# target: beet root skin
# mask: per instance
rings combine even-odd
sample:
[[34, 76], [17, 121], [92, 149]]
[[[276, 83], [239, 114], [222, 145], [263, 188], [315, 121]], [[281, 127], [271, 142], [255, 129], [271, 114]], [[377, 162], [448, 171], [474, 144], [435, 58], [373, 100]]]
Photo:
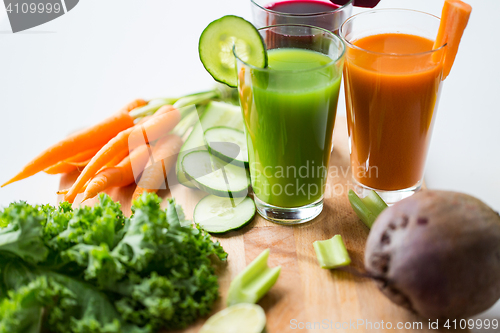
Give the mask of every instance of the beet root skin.
[[498, 214], [481, 201], [469, 195], [454, 192], [425, 190], [399, 202], [383, 211], [374, 224], [368, 238], [365, 254], [365, 266], [368, 273], [378, 281], [380, 289], [393, 301], [429, 319], [458, 319], [467, 318], [486, 310], [500, 298], [500, 218]]

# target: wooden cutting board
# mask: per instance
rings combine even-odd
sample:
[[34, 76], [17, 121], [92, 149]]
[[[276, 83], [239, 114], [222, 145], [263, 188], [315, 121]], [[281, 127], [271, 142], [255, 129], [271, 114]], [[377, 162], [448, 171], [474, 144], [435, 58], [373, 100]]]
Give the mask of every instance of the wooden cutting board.
[[[267, 333], [300, 332], [343, 332], [347, 333], [378, 332], [383, 331], [380, 325], [383, 320], [386, 330], [390, 322], [394, 332], [451, 332], [447, 329], [437, 330], [428, 328], [428, 320], [420, 318], [406, 310], [391, 303], [378, 289], [373, 281], [353, 273], [363, 271], [364, 246], [369, 231], [353, 212], [347, 198], [348, 182], [351, 178], [347, 137], [346, 119], [338, 116], [335, 128], [334, 149], [331, 156], [330, 169], [328, 182], [332, 190], [325, 200], [324, 209], [320, 216], [309, 223], [297, 226], [285, 226], [274, 224], [257, 215], [254, 221], [242, 229], [222, 236], [216, 237], [229, 255], [227, 263], [218, 264], [217, 273], [219, 277], [221, 297], [215, 306], [214, 313], [225, 307], [226, 296], [231, 280], [265, 249], [270, 248], [269, 266], [273, 266], [282, 265], [281, 275], [277, 283], [259, 303], [266, 312], [268, 322]], [[330, 238], [341, 233], [353, 263], [346, 270], [324, 270], [319, 267], [313, 247], [313, 242]], [[183, 207], [188, 218], [191, 218], [196, 203], [207, 194], [177, 184], [172, 190], [173, 195]], [[125, 213], [130, 215], [130, 200], [135, 184], [125, 188], [113, 189], [108, 192], [114, 199], [121, 202]], [[66, 175], [61, 178], [60, 188], [68, 188], [74, 181], [78, 174], [74, 173]], [[182, 332], [189, 333], [197, 332], [207, 318], [203, 318]], [[421, 329], [397, 329], [398, 322], [408, 325], [422, 324]], [[315, 326], [309, 329], [299, 329], [308, 322]], [[161, 191], [160, 196], [169, 197], [171, 192]]]

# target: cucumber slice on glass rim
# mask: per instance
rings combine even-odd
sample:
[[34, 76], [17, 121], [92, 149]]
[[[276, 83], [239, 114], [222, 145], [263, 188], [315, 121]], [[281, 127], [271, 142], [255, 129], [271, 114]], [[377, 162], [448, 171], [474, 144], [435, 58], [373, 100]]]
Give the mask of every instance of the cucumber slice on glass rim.
[[206, 69], [212, 76], [215, 80], [233, 87], [237, 87], [237, 76], [236, 61], [233, 52], [233, 46], [240, 59], [253, 66], [263, 68], [267, 66], [267, 53], [265, 44], [258, 30], [249, 22], [238, 16], [229, 15], [221, 18], [210, 23], [201, 34], [199, 42], [199, 53], [200, 59]]

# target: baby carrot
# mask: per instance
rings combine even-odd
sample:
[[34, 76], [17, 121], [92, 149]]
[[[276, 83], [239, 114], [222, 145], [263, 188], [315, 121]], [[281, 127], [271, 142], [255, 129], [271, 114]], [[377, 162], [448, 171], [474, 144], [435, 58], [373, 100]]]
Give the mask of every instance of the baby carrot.
[[79, 176], [66, 195], [65, 200], [72, 203], [82, 186], [100, 171], [99, 170], [112, 160], [115, 155], [126, 149], [134, 149], [142, 144], [154, 141], [172, 130], [180, 120], [180, 113], [176, 108], [169, 112], [153, 117], [144, 123], [127, 129], [121, 132], [106, 144], [101, 149], [92, 159]]
[[169, 134], [158, 141], [153, 150], [153, 163], [149, 163], [149, 165], [144, 171], [132, 197], [132, 201], [133, 201], [140, 197], [144, 192], [156, 192], [161, 188], [166, 188], [166, 183], [167, 175], [172, 167], [174, 165], [183, 142], [182, 141], [181, 137], [175, 134]]
[[2, 187], [14, 182], [24, 179], [54, 165], [59, 162], [74, 156], [75, 152], [87, 150], [91, 148], [104, 145], [118, 133], [134, 125], [134, 119], [127, 113], [131, 110], [139, 106], [147, 104], [145, 100], [138, 99], [129, 104], [123, 109], [98, 124], [69, 136], [65, 139], [47, 149], [30, 162], [14, 177], [2, 185]]
[[134, 170], [137, 174], [139, 170], [143, 170], [149, 158], [149, 145], [142, 145], [132, 151], [130, 155], [128, 156], [115, 167], [109, 167], [99, 172], [89, 183], [85, 191], [83, 201], [94, 197], [94, 196], [110, 187], [120, 187], [129, 185], [135, 181]]
[[459, 0], [445, 0], [444, 6], [443, 6], [441, 19], [437, 37], [434, 46], [434, 50], [447, 43], [445, 57], [443, 65], [443, 80], [449, 75], [458, 51], [459, 45], [463, 34], [468, 22], [472, 9], [470, 5]]

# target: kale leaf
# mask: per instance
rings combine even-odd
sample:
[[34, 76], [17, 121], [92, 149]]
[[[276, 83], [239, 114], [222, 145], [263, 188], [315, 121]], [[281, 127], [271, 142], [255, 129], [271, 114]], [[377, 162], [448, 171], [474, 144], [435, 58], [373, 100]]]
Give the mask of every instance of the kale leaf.
[[209, 236], [186, 220], [181, 207], [171, 199], [166, 202], [166, 209], [161, 208], [161, 200], [154, 194], [145, 194], [133, 204], [133, 217], [124, 217], [119, 204], [102, 194], [97, 205], [73, 210], [70, 204], [63, 202], [58, 207], [46, 206], [31, 206], [24, 202], [14, 203], [0, 212], [0, 324], [0, 333], [23, 332], [32, 333], [53, 332], [112, 333], [116, 332], [133, 333], [155, 332], [161, 328], [173, 329], [184, 328], [199, 317], [209, 313], [218, 296], [218, 284], [212, 260], [225, 260], [227, 255], [218, 242], [213, 242]]

